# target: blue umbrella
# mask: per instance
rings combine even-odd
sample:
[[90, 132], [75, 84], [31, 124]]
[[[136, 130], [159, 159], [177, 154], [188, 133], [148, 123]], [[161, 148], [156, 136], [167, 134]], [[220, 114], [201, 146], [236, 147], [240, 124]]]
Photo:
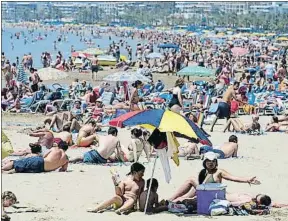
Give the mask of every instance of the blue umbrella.
[[178, 45], [169, 43], [167, 44], [160, 44], [159, 43], [158, 48], [173, 48], [177, 49], [180, 47]]
[[212, 145], [211, 141], [207, 137], [205, 133], [193, 122], [188, 118], [181, 115], [168, 110], [158, 109], [151, 109], [153, 110], [136, 111], [130, 112], [120, 116], [110, 121], [109, 125], [118, 127], [133, 126], [140, 125], [147, 128], [152, 129], [158, 128], [162, 132], [177, 132], [191, 138], [200, 139], [198, 140], [205, 141], [210, 145]]

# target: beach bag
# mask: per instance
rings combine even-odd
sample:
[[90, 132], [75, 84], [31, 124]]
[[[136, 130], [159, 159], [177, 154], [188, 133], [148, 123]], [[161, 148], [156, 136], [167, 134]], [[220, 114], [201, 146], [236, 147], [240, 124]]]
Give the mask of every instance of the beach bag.
[[214, 199], [211, 203], [209, 207], [209, 212], [211, 216], [225, 215], [225, 214], [229, 213], [230, 202], [226, 200]]

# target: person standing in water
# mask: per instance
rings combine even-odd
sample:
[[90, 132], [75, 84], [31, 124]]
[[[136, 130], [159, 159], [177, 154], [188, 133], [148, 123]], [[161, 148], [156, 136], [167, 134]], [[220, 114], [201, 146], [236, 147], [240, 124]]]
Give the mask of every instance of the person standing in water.
[[[98, 65], [98, 60], [97, 55], [94, 55], [94, 60], [93, 58], [91, 68], [92, 74], [92, 78], [93, 82], [95, 80], [97, 80]], [[96, 73], [95, 76], [94, 78], [94, 73]]]

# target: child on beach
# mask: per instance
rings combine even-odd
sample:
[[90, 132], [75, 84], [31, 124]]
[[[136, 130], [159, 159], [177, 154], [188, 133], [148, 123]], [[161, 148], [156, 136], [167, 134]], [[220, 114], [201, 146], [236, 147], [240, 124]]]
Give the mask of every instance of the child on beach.
[[101, 213], [108, 209], [112, 206], [116, 207], [115, 213], [119, 215], [129, 213], [134, 207], [139, 197], [143, 191], [145, 182], [142, 177], [144, 176], [145, 168], [141, 163], [135, 163], [131, 165], [130, 173], [123, 181], [119, 182], [116, 175], [113, 175], [112, 178], [115, 188], [115, 195], [111, 198], [101, 203], [94, 209], [88, 209], [87, 212]]
[[152, 182], [150, 185], [151, 179], [147, 180], [146, 188], [148, 188], [143, 192], [141, 194], [139, 200], [139, 210], [142, 212], [144, 212], [149, 188], [151, 184], [151, 189], [149, 197], [146, 211], [154, 213], [159, 205], [157, 190], [159, 186], [157, 179], [154, 179], [153, 177]]

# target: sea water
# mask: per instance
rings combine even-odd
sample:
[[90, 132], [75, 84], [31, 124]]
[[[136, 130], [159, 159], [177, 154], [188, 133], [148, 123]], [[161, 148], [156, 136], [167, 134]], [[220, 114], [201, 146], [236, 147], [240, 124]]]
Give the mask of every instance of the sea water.
[[[74, 45], [74, 50], [78, 51], [84, 50], [90, 47], [95, 48], [99, 45], [101, 49], [108, 49], [110, 45], [113, 41], [118, 44], [121, 39], [126, 41], [132, 47], [133, 51], [132, 56], [134, 56], [137, 43], [146, 43], [146, 41], [128, 38], [122, 38], [115, 36], [111, 35], [111, 40], [109, 40], [109, 37], [104, 35], [101, 39], [92, 38], [93, 45], [89, 46], [83, 42], [80, 42], [80, 36], [76, 36], [76, 32], [65, 34], [67, 37], [67, 42], [63, 39], [58, 43], [58, 36], [60, 35], [60, 31], [48, 31], [37, 29], [39, 30], [34, 31], [33, 39], [26, 28], [8, 28], [2, 27], [2, 50], [5, 54], [6, 58], [10, 60], [11, 63], [16, 62], [16, 58], [18, 55], [20, 63], [24, 54], [32, 53], [33, 58], [33, 66], [36, 68], [42, 68], [41, 57], [42, 53], [46, 51], [50, 53], [54, 61], [59, 50], [63, 55], [66, 60], [71, 54], [71, 46]], [[122, 48], [120, 45], [120, 53], [126, 56], [128, 55], [124, 45]], [[31, 41], [38, 37], [40, 33], [44, 39], [33, 42]], [[21, 33], [19, 40], [15, 36], [17, 32]], [[24, 42], [24, 36], [28, 36], [28, 40], [26, 44]], [[54, 41], [57, 42], [57, 48], [58, 49], [54, 50]], [[90, 36], [88, 35], [84, 37], [90, 41]], [[14, 44], [14, 49], [12, 50], [11, 42]], [[47, 38], [43, 35], [47, 32]], [[11, 35], [14, 37], [11, 39]], [[134, 59], [136, 57], [131, 57]]]

